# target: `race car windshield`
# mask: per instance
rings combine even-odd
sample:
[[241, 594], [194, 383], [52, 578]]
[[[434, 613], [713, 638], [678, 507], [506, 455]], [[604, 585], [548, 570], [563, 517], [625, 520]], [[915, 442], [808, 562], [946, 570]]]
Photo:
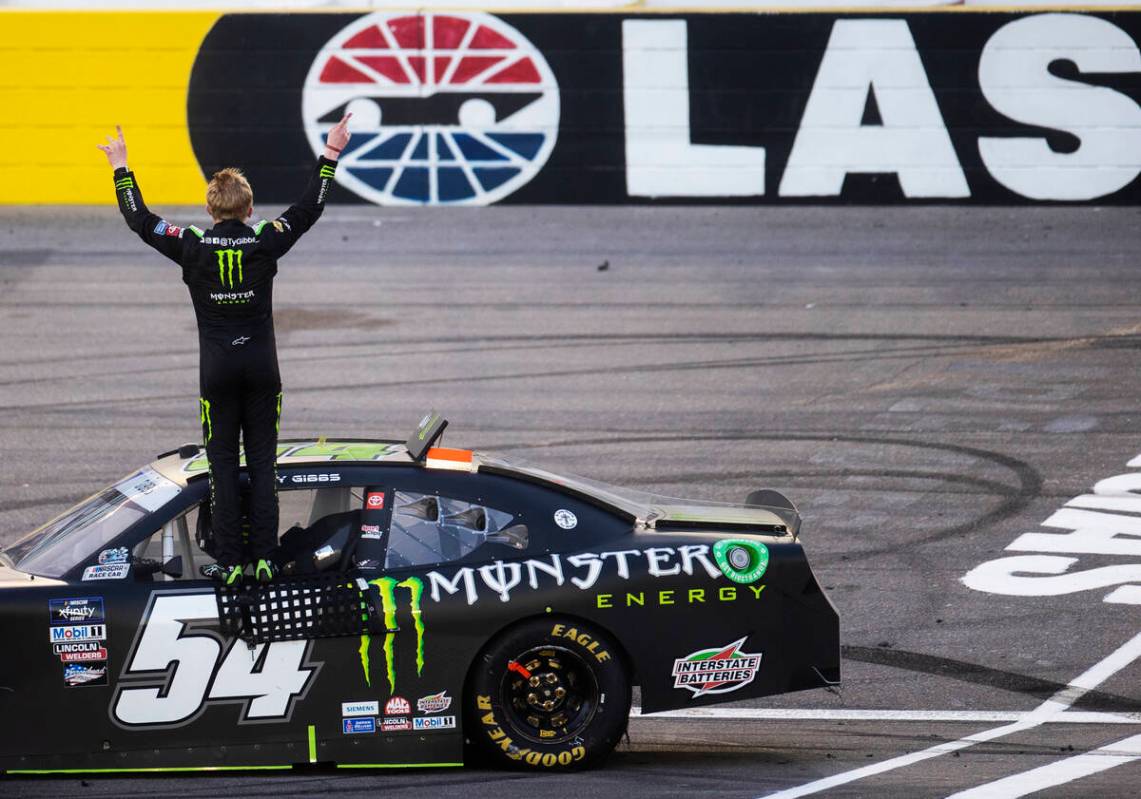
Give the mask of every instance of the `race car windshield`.
[[46, 577], [59, 577], [103, 547], [136, 522], [165, 505], [180, 492], [179, 486], [148, 467], [135, 473], [90, 497], [5, 549], [3, 553], [18, 570]]

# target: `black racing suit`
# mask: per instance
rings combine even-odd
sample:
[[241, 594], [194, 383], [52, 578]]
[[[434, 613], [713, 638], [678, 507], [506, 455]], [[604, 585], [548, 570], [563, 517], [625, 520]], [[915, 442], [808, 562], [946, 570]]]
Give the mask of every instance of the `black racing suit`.
[[114, 177], [119, 206], [129, 227], [146, 243], [180, 265], [193, 302], [198, 325], [200, 354], [200, 416], [210, 471], [211, 509], [217, 561], [226, 567], [243, 563], [242, 522], [239, 482], [239, 432], [243, 440], [250, 485], [249, 514], [249, 556], [254, 560], [267, 557], [277, 543], [278, 512], [275, 466], [282, 397], [272, 318], [272, 288], [278, 260], [320, 218], [337, 163], [320, 158], [301, 200], [272, 222], [261, 221], [252, 227], [236, 219], [222, 221], [209, 230], [176, 227], [147, 209], [132, 171], [115, 169]]

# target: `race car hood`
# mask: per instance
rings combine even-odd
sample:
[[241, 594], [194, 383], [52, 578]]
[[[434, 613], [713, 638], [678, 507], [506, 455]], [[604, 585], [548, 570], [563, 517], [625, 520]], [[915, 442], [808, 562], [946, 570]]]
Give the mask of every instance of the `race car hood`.
[[31, 584], [38, 586], [63, 585], [62, 581], [29, 574], [0, 564], [0, 589], [7, 588], [27, 587]]

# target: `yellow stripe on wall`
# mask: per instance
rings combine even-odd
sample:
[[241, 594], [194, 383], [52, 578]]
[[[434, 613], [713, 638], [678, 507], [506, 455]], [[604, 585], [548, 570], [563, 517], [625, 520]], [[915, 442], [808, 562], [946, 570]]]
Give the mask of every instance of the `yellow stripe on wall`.
[[121, 123], [128, 146], [129, 167], [137, 171], [147, 204], [203, 204], [206, 183], [193, 155], [187, 125], [187, 92], [192, 65], [205, 35], [219, 17], [219, 13], [36, 12], [9, 11], [0, 15], [0, 180], [6, 189], [0, 196], [0, 204], [114, 204], [111, 170], [103, 153], [95, 148]]

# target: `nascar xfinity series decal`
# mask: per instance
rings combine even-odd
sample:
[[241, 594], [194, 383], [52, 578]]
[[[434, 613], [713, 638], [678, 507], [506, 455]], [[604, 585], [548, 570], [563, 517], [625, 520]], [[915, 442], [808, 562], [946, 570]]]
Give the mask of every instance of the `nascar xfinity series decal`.
[[742, 638], [726, 646], [699, 650], [674, 661], [672, 674], [675, 688], [683, 688], [693, 693], [691, 699], [710, 694], [718, 694], [736, 691], [753, 681], [760, 667], [762, 655], [741, 651], [747, 638]]
[[497, 17], [479, 13], [380, 13], [357, 18], [322, 46], [309, 71], [302, 94], [302, 118], [313, 153], [322, 153], [328, 130], [347, 113], [352, 113], [352, 139], [341, 155], [336, 181], [368, 201], [383, 205], [416, 204], [486, 205], [502, 199], [530, 181], [546, 162], [554, 146], [559, 124], [560, 102], [556, 79], [542, 54], [515, 29]]

